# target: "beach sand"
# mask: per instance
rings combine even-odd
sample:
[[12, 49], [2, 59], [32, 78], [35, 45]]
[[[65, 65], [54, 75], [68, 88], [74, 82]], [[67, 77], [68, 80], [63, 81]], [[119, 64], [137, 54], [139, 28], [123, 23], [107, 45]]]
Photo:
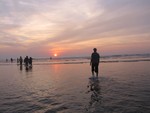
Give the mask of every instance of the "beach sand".
[[[99, 76], [98, 81], [92, 81], [88, 78], [91, 77], [91, 71], [89, 63], [67, 64], [33, 65], [33, 68], [26, 71], [24, 66], [20, 70], [20, 66], [15, 64], [9, 65], [0, 65], [0, 113], [63, 113], [149, 113], [150, 109], [150, 72], [149, 68], [150, 66], [150, 62], [116, 62], [112, 63], [101, 63], [99, 69]], [[91, 90], [91, 84], [95, 82], [97, 88]]]

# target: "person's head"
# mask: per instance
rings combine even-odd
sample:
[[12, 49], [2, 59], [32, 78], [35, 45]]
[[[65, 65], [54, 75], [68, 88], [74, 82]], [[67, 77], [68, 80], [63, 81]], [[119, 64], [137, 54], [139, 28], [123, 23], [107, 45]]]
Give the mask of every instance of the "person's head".
[[98, 50], [95, 48], [92, 50], [95, 52]]

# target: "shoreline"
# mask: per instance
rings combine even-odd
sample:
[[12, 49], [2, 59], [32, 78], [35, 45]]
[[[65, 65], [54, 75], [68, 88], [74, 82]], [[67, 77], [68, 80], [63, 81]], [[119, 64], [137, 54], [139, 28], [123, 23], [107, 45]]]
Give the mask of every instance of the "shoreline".
[[[66, 61], [57, 61], [59, 62], [55, 61], [57, 62], [53, 61], [33, 61], [33, 65], [46, 65], [61, 64], [79, 64], [90, 63], [90, 61], [77, 61], [79, 60], [75, 61], [68, 60]], [[116, 63], [119, 62], [117, 63], [122, 62], [147, 62], [145, 61], [149, 62], [150, 60], [150, 59], [131, 59], [129, 60], [112, 60], [108, 61], [110, 60], [107, 61], [103, 60], [99, 62], [102, 63]], [[18, 62], [9, 63], [11, 62], [0, 62], [0, 65], [21, 65], [16, 63]]]

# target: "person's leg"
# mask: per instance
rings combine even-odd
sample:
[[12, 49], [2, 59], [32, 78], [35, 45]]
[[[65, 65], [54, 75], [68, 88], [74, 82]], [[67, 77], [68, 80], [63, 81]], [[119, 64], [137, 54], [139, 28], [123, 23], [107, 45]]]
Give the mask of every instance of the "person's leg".
[[96, 64], [95, 67], [96, 76], [98, 77], [98, 64]]
[[94, 64], [92, 63], [91, 69], [92, 67], [91, 72], [92, 70], [92, 74], [94, 77]]

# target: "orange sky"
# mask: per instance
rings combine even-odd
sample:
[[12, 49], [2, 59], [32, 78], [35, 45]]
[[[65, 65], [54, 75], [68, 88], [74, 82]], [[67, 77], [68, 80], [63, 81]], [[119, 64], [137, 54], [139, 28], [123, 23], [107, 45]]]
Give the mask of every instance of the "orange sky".
[[150, 31], [149, 33], [150, 25], [150, 1], [146, 0], [108, 0], [110, 1], [102, 0], [59, 0], [51, 1], [45, 0], [45, 3], [41, 0], [19, 0], [15, 1], [5, 0], [1, 0], [0, 7], [0, 58], [5, 58], [29, 55], [35, 57], [47, 57], [52, 56], [56, 54], [61, 57], [66, 56], [89, 56], [95, 46], [98, 50], [102, 55], [120, 54], [150, 53]]

